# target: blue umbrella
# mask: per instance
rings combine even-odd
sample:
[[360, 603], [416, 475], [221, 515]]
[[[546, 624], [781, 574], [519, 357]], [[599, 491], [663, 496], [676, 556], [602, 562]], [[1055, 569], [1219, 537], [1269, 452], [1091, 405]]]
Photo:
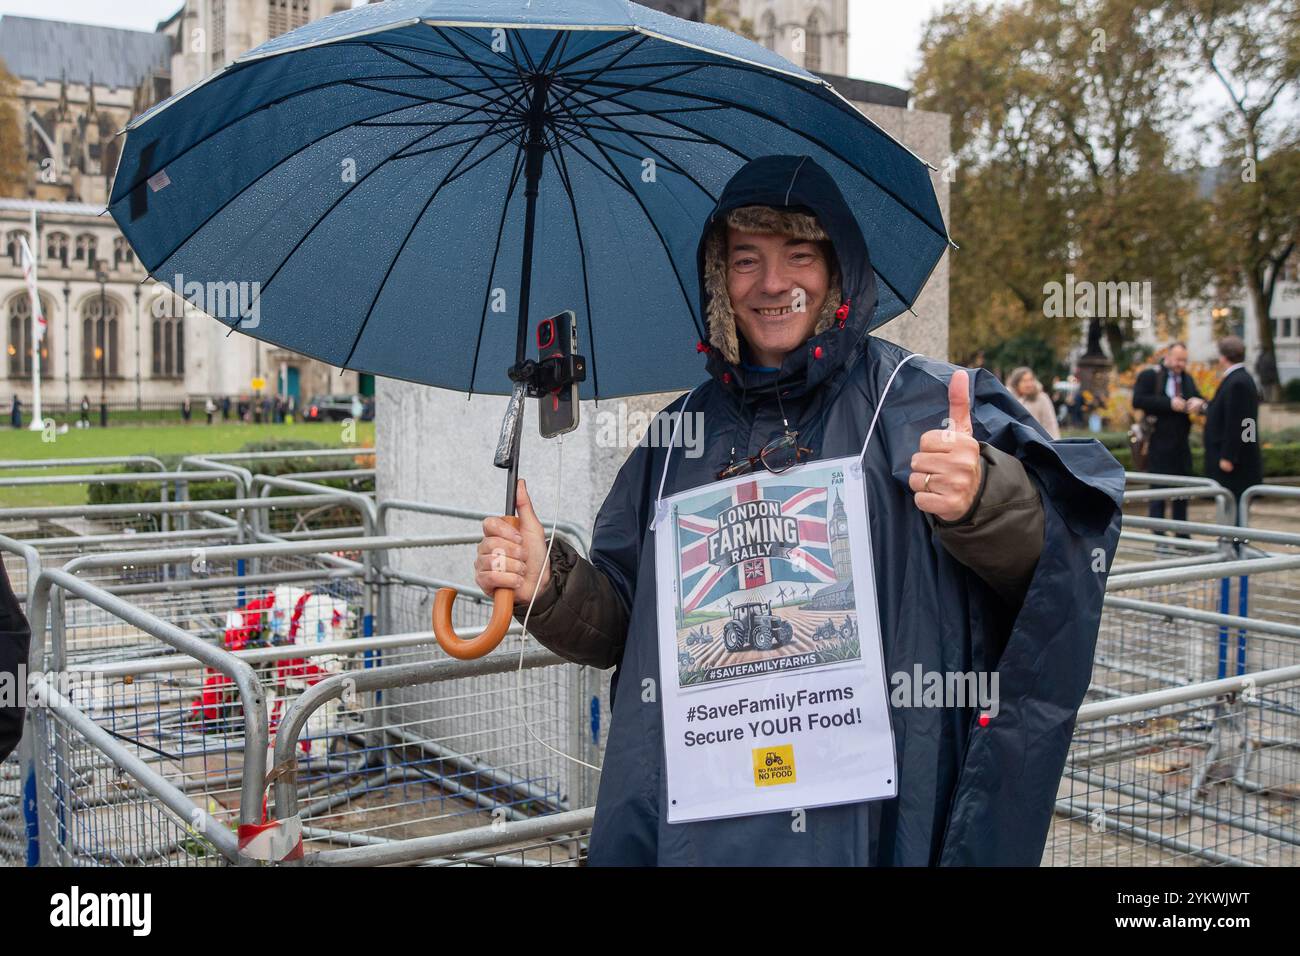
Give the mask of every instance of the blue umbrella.
[[809, 154], [835, 178], [871, 249], [878, 293], [872, 328], [910, 307], [949, 241], [925, 163], [873, 124], [825, 82], [767, 49], [718, 27], [682, 20], [624, 0], [389, 0], [336, 14], [275, 38], [136, 118], [128, 127], [109, 209], [148, 272], [233, 329], [341, 367], [452, 389], [514, 395], [497, 464], [509, 468], [506, 515], [513, 514], [526, 357], [529, 315], [575, 311], [586, 361], [579, 397], [593, 399], [690, 388], [701, 375], [695, 341], [708, 339], [700, 309], [696, 242], [724, 184], [748, 159], [769, 154]]

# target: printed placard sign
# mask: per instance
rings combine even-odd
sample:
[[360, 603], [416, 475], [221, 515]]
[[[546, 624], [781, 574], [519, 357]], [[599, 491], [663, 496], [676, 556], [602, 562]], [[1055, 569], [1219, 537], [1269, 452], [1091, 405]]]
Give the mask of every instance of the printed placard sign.
[[804, 464], [776, 476], [765, 470], [685, 491], [664, 500], [663, 519], [655, 529], [659, 642], [670, 823], [751, 814], [891, 797], [897, 793], [897, 776], [876, 604], [865, 490], [859, 460], [851, 457]]

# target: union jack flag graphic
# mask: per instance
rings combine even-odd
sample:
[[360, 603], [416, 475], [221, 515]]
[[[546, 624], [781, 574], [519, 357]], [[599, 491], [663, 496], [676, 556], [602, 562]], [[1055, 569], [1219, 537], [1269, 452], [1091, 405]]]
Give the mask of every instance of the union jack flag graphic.
[[[676, 519], [681, 605], [683, 613], [702, 608], [725, 607], [725, 600], [734, 594], [781, 582], [823, 585], [835, 583], [837, 579], [831, 556], [828, 528], [828, 494], [825, 485], [760, 485], [758, 481], [739, 483], [710, 501], [702, 495], [691, 503], [691, 514], [678, 513]], [[797, 518], [798, 546], [782, 557], [761, 557], [746, 559], [735, 565], [714, 563], [710, 558], [709, 537], [719, 532], [719, 517], [731, 507], [759, 499], [780, 502], [782, 516]], [[743, 594], [733, 604], [745, 600]]]

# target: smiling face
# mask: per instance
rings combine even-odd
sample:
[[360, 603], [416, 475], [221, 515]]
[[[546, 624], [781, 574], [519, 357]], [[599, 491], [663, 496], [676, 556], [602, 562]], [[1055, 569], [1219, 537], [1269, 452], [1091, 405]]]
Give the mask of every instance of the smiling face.
[[765, 366], [780, 366], [785, 355], [803, 343], [812, 334], [829, 290], [831, 271], [822, 247], [816, 242], [783, 235], [750, 233], [728, 226], [727, 287], [739, 332], [749, 345], [756, 361]]

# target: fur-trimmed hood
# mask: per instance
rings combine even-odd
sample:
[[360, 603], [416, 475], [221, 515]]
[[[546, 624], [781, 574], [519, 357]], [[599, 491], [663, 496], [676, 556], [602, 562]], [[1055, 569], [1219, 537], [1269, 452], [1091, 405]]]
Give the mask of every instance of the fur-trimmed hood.
[[[752, 159], [730, 179], [705, 225], [697, 248], [701, 310], [709, 333], [707, 369], [726, 389], [758, 398], [779, 383], [783, 394], [796, 394], [816, 387], [853, 362], [863, 345], [877, 300], [874, 274], [863, 235], [832, 177], [809, 156], [775, 155]], [[756, 372], [743, 367], [753, 359], [738, 329], [726, 287], [725, 230], [729, 224], [753, 232], [791, 235], [813, 240], [829, 239], [835, 253], [830, 287], [812, 335], [801, 347], [787, 354], [778, 373]]]

